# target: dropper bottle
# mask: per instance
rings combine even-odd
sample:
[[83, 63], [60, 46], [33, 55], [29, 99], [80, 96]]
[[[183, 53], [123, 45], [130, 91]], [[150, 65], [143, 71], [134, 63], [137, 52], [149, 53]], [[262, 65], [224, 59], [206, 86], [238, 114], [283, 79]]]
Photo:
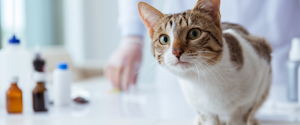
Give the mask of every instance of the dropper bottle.
[[45, 68], [44, 70], [45, 66], [45, 60], [41, 58], [41, 57], [40, 53], [36, 53], [36, 54], [35, 58], [33, 62], [34, 70], [37, 72], [45, 72]]
[[39, 52], [37, 50], [35, 58], [33, 62], [34, 70], [34, 79], [36, 83], [36, 87], [33, 89], [32, 94], [33, 108], [35, 112], [46, 111], [48, 110], [48, 95], [46, 87], [46, 76], [44, 68], [45, 66], [45, 60], [41, 58], [41, 56]]
[[291, 45], [291, 49], [289, 53], [289, 61], [287, 63], [288, 78], [287, 91], [288, 101], [293, 102], [297, 102], [298, 100], [298, 91], [299, 93], [298, 84], [298, 68], [300, 65], [300, 39], [298, 38], [294, 38], [292, 41]]
[[47, 89], [45, 87], [45, 80], [46, 82], [45, 74], [42, 72], [35, 72], [34, 74], [34, 78], [36, 82], [36, 86], [32, 92], [33, 102], [33, 108], [35, 112], [46, 111], [48, 110], [48, 98]]

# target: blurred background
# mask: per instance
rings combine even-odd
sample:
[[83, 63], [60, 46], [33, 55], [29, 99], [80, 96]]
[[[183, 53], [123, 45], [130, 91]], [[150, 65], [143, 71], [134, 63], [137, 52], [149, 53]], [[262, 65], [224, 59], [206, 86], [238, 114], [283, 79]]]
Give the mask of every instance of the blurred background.
[[[83, 93], [90, 102], [85, 106], [72, 104], [72, 106], [64, 110], [49, 110], [49, 114], [41, 114], [39, 118], [58, 118], [63, 117], [69, 119], [84, 117], [104, 118], [135, 119], [155, 119], [148, 122], [137, 122], [138, 124], [157, 123], [159, 119], [186, 119], [190, 122], [197, 113], [188, 106], [178, 85], [171, 84], [164, 88], [154, 88], [154, 73], [158, 65], [153, 65], [154, 59], [150, 49], [150, 39], [146, 37], [143, 51], [143, 59], [137, 82], [140, 85], [138, 91], [134, 91], [129, 93], [123, 93], [120, 95], [110, 95], [106, 92], [113, 88], [104, 77], [103, 70], [106, 62], [111, 54], [119, 45], [121, 38], [118, 25], [118, 0], [13, 0], [0, 0], [0, 26], [1, 30], [0, 37], [0, 54], [8, 45], [9, 39], [15, 34], [20, 40], [22, 48], [33, 54], [39, 52], [46, 63], [45, 69], [47, 74], [47, 89], [51, 92], [52, 73], [56, 66], [57, 62], [64, 61], [68, 63], [71, 69], [74, 83], [72, 89], [72, 95], [75, 92]], [[291, 110], [292, 113], [284, 111], [291, 105], [279, 104], [270, 101], [261, 112], [260, 119], [271, 121], [275, 119], [280, 121], [300, 121], [299, 112]], [[36, 117], [31, 108], [30, 101], [26, 100], [23, 115], [31, 118]], [[152, 5], [159, 10], [162, 10], [164, 0], [154, 0]], [[9, 123], [6, 121], [1, 121], [1, 116], [7, 117], [5, 107], [0, 107], [0, 123]], [[278, 93], [279, 90], [285, 92], [283, 87], [279, 85], [278, 90], [273, 88], [273, 93]], [[285, 99], [285, 94], [279, 93], [278, 95]], [[279, 106], [284, 107], [279, 110], [273, 110]], [[18, 116], [14, 118], [21, 119], [23, 118]], [[55, 120], [48, 124], [56, 123]], [[299, 104], [294, 106], [299, 108]], [[132, 125], [129, 120], [128, 124]], [[124, 123], [124, 121], [118, 123]], [[83, 122], [88, 123], [89, 121]], [[181, 123], [186, 124], [187, 122]]]
[[[47, 66], [47, 71], [52, 71], [56, 64], [55, 60], [66, 60], [72, 64], [72, 69], [76, 75], [75, 80], [81, 80], [85, 78], [99, 75], [103, 75], [103, 69], [104, 63], [115, 49], [119, 46], [120, 36], [117, 19], [118, 19], [118, 4], [117, 0], [111, 0], [107, 1], [103, 0], [15, 0], [15, 19], [13, 20], [13, 0], [1, 0], [1, 49], [6, 47], [10, 38], [11, 38], [14, 33], [21, 41], [21, 46], [34, 52], [39, 47], [43, 57], [47, 60], [51, 60]], [[150, 43], [145, 43], [143, 66], [148, 64], [146, 63], [154, 61], [150, 53]], [[145, 80], [141, 82], [153, 82], [152, 78], [144, 73], [154, 68], [149, 67], [149, 70], [144, 70], [139, 76], [139, 81]], [[159, 9], [161, 1], [155, 0], [155, 4]], [[13, 23], [15, 20], [15, 34], [13, 31]]]

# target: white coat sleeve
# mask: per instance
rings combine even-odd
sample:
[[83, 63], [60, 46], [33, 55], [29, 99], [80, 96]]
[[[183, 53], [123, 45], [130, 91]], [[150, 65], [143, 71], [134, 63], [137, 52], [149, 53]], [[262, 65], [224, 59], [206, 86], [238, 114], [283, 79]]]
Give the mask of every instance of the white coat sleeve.
[[118, 0], [119, 15], [118, 22], [118, 26], [120, 29], [121, 35], [122, 37], [129, 36], [143, 36], [146, 30], [146, 29], [140, 17], [138, 10], [138, 2], [142, 1], [147, 3], [150, 4], [152, 3], [152, 0]]

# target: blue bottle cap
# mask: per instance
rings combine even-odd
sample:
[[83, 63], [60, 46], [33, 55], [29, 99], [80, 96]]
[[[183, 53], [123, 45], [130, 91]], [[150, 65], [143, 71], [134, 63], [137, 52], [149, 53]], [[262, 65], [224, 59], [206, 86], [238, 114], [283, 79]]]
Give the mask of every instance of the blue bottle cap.
[[57, 68], [63, 70], [67, 70], [68, 68], [68, 66], [66, 62], [60, 62], [57, 64]]
[[13, 35], [13, 37], [9, 40], [9, 44], [20, 44], [20, 40], [15, 37], [17, 36]]

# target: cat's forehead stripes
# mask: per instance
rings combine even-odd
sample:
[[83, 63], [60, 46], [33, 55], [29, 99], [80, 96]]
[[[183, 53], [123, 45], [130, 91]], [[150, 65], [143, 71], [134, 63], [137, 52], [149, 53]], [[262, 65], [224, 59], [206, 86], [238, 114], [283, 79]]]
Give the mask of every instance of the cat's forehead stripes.
[[166, 22], [164, 26], [166, 30], [168, 25], [169, 26], [172, 27], [174, 23], [175, 25], [175, 23], [179, 24], [179, 26], [183, 24], [181, 23], [185, 23], [186, 24], [185, 26], [189, 25], [188, 24], [188, 18], [186, 13], [188, 12], [183, 12], [183, 13], [168, 15], [167, 18], [168, 20], [166, 21], [167, 23]]
[[[172, 24], [171, 27], [168, 32], [170, 39], [170, 44], [168, 48], [167, 48], [169, 51], [170, 53], [173, 46], [175, 41], [174, 42], [175, 38], [174, 33], [174, 28], [176, 27], [176, 23], [175, 22], [173, 26]], [[176, 22], [176, 20], [174, 21]]]

